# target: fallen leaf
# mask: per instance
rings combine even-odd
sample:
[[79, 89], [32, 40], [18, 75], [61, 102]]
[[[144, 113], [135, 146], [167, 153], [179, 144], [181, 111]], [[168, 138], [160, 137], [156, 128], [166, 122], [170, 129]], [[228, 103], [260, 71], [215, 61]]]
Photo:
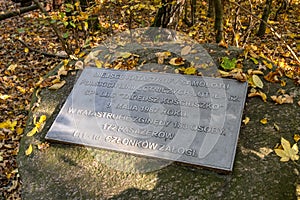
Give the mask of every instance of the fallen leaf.
[[61, 82], [60, 77], [57, 77], [50, 82], [53, 84], [55, 84]]
[[17, 64], [12, 64], [6, 69], [12, 72], [14, 72], [17, 66]]
[[282, 72], [278, 69], [277, 68], [275, 72], [270, 71], [272, 72], [269, 72], [265, 77], [264, 75], [264, 79], [268, 81], [273, 83], [280, 82], [279, 77], [282, 77], [283, 73], [282, 75]]
[[300, 134], [294, 134], [293, 140], [294, 138], [295, 142], [298, 142], [300, 139]]
[[97, 59], [96, 58], [95, 63], [97, 68], [102, 68], [103, 63], [101, 61]]
[[300, 106], [300, 101], [298, 101], [298, 105]]
[[192, 48], [191, 46], [185, 46], [185, 47], [181, 49], [181, 56], [184, 56], [189, 54]]
[[266, 118], [264, 118], [260, 120], [260, 123], [264, 124], [264, 125], [268, 123], [268, 119]]
[[48, 148], [49, 148], [49, 143], [45, 142], [43, 143], [41, 143], [37, 145], [38, 149], [40, 150], [44, 150]]
[[252, 74], [252, 78], [254, 85], [262, 89], [263, 87], [263, 83], [259, 77], [258, 76], [254, 74], [253, 76]]
[[277, 104], [291, 103], [292, 104], [293, 102], [293, 97], [292, 95], [284, 94], [283, 95], [275, 96], [276, 95], [271, 96], [271, 99], [277, 103], [275, 104]]
[[37, 133], [38, 131], [39, 133], [40, 127], [41, 129], [43, 123], [45, 122], [47, 117], [45, 116], [47, 115], [44, 115], [40, 116], [38, 123], [37, 121], [36, 123], [36, 118], [34, 118], [34, 123], [35, 127], [30, 131], [27, 133], [27, 136], [30, 137]]
[[218, 43], [218, 46], [226, 48], [228, 48], [228, 44], [223, 40], [220, 40], [222, 41]]
[[245, 117], [245, 118], [242, 122], [246, 125], [250, 122], [250, 118], [249, 117]]
[[26, 92], [26, 89], [20, 86], [17, 86], [18, 91], [23, 94], [27, 93]]
[[4, 128], [9, 129], [13, 131], [16, 125], [17, 125], [17, 121], [15, 121], [11, 122], [10, 120], [6, 120], [5, 122], [0, 123], [0, 128]]
[[189, 67], [184, 70], [184, 74], [191, 75], [196, 74], [197, 71], [196, 68], [192, 67]]
[[64, 80], [60, 82], [53, 85], [48, 88], [48, 89], [52, 90], [56, 90], [59, 89], [65, 85], [66, 81]]
[[225, 70], [232, 70], [236, 67], [236, 63], [237, 61], [234, 57], [231, 61], [228, 57], [222, 57], [221, 62], [221, 67]]
[[279, 126], [275, 123], [274, 122], [274, 127], [276, 131], [279, 131], [280, 130]]
[[280, 83], [282, 87], [286, 86], [286, 82], [283, 80], [281, 80], [281, 83]]
[[31, 154], [33, 149], [31, 143], [27, 149], [26, 148], [25, 155], [27, 156]]
[[30, 137], [37, 133], [38, 132], [38, 128], [35, 126], [32, 130], [27, 133], [27, 136]]
[[0, 99], [5, 100], [11, 97], [10, 95], [5, 95], [7, 94], [4, 95], [0, 94]]
[[282, 148], [278, 148], [274, 149], [275, 153], [280, 157], [281, 157], [280, 161], [282, 162], [286, 162], [290, 160], [295, 161], [299, 159], [299, 155], [297, 155], [298, 153], [298, 147], [296, 142], [291, 148], [290, 142], [285, 139], [282, 136], [281, 140], [281, 144]]
[[178, 58], [172, 58], [169, 62], [169, 64], [176, 66], [179, 66], [184, 64], [184, 59], [180, 57]]
[[116, 55], [117, 57], [121, 57], [125, 59], [129, 58], [132, 54], [133, 53], [127, 52], [117, 52]]
[[18, 127], [17, 129], [16, 127], [16, 133], [19, 135], [23, 134], [23, 130], [24, 132], [23, 128]]
[[253, 63], [257, 65], [258, 63], [259, 65], [259, 63], [256, 58], [253, 57], [249, 58], [253, 61]]
[[39, 121], [40, 123], [44, 122], [47, 118], [46, 115], [42, 115], [41, 117], [40, 115]]
[[75, 69], [83, 69], [84, 63], [83, 62], [79, 60], [79, 62], [78, 60], [75, 64]]
[[263, 101], [266, 102], [267, 102], [267, 98], [266, 94], [260, 91], [256, 91], [255, 88], [253, 92], [252, 90], [252, 92], [248, 94], [248, 97], [251, 97], [260, 96]]
[[158, 59], [158, 64], [163, 64], [164, 63], [164, 59], [171, 55], [172, 54], [168, 51], [164, 51], [166, 52], [159, 52], [155, 53], [155, 54]]
[[246, 82], [247, 81], [247, 77], [246, 74], [242, 73], [243, 72], [239, 72], [235, 74], [234, 73], [233, 78], [234, 78], [239, 81], [242, 82]]

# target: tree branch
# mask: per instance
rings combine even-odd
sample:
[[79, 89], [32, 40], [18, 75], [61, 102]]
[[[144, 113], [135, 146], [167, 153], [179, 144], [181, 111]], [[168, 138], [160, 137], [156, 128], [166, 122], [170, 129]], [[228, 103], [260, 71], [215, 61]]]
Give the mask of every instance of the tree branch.
[[20, 39], [17, 39], [17, 41], [18, 41], [23, 45], [29, 49], [30, 51], [35, 52], [39, 54], [43, 55], [47, 57], [57, 58], [61, 59], [65, 59], [69, 57], [68, 56], [60, 55], [52, 54], [45, 52], [40, 51], [32, 48], [30, 46]]
[[263, 24], [264, 22], [269, 29], [270, 27], [271, 32], [282, 42], [284, 43], [284, 44], [291, 53], [295, 59], [296, 59], [299, 64], [300, 62], [300, 60], [292, 49], [281, 36], [281, 35], [274, 30], [274, 28], [265, 21], [261, 19], [257, 16], [247, 10], [247, 9], [235, 2], [229, 1], [231, 3], [235, 4], [235, 5], [240, 7], [243, 10], [252, 16], [256, 19], [263, 22]]
[[17, 10], [5, 13], [0, 15], [0, 21], [5, 19], [20, 15], [24, 13], [32, 11], [38, 9], [38, 6], [36, 5], [31, 5], [33, 6], [24, 7]]
[[33, 1], [38, 7], [43, 14], [45, 14], [45, 15], [48, 19], [49, 23], [56, 34], [61, 43], [63, 48], [68, 55], [68, 56], [72, 55], [72, 51], [70, 50], [69, 46], [66, 42], [62, 36], [61, 32], [60, 32], [55, 23], [51, 23], [50, 20], [50, 16], [49, 14], [45, 9], [39, 2], [38, 0], [33, 0]]

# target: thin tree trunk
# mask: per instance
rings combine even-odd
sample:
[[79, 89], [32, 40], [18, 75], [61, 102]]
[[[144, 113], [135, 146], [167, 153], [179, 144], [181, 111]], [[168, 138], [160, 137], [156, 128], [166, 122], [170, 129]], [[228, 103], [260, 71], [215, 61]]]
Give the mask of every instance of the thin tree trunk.
[[216, 15], [214, 15], [215, 13], [214, 0], [208, 0], [208, 6], [207, 17], [212, 18]]
[[261, 37], [265, 34], [266, 28], [267, 27], [266, 24], [268, 20], [271, 10], [272, 0], [267, 0], [266, 3], [263, 14], [261, 19], [262, 19], [261, 23], [260, 24], [259, 29], [257, 33], [257, 36]]
[[223, 37], [223, 9], [222, 0], [214, 0], [215, 14], [215, 30], [217, 31], [216, 38], [216, 42], [218, 43], [222, 41]]
[[180, 16], [182, 13], [184, 7], [185, 1], [186, 0], [177, 0], [176, 4], [171, 4], [171, 2], [167, 0], [162, 0], [162, 5], [157, 12], [156, 16], [152, 25], [150, 26], [155, 27], [160, 27], [172, 29], [176, 29], [177, 28]]
[[191, 22], [193, 26], [195, 23], [195, 17], [196, 11], [196, 7], [197, 3], [196, 5], [196, 0], [191, 0]]
[[[60, 32], [55, 23], [51, 23], [49, 22], [52, 27], [52, 28], [56, 34], [58, 38], [61, 43], [64, 50], [68, 55], [68, 56], [72, 55], [72, 52], [69, 46], [66, 42], [62, 36], [61, 32]], [[40, 4], [39, 0], [33, 0], [33, 1], [38, 7], [42, 13], [46, 15], [46, 17], [50, 17], [49, 13], [46, 11], [44, 7]], [[50, 21], [50, 18], [49, 19]]]

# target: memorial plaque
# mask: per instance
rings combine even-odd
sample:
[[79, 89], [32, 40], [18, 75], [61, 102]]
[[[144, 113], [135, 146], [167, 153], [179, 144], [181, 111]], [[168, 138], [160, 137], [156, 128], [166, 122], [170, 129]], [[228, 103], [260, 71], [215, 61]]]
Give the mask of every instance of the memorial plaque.
[[241, 83], [234, 80], [218, 78], [173, 74], [101, 69], [89, 67], [84, 69], [46, 136], [46, 139], [129, 153], [214, 168], [228, 171], [232, 171], [238, 137], [247, 88], [247, 83]]

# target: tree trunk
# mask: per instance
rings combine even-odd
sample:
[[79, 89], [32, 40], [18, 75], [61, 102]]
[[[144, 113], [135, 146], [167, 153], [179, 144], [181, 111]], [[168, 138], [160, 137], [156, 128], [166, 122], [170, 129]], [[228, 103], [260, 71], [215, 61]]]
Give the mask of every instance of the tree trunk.
[[216, 15], [214, 15], [215, 9], [214, 4], [214, 0], [208, 0], [208, 6], [207, 17], [212, 18]]
[[179, 19], [183, 9], [184, 8], [185, 0], [177, 0], [175, 4], [172, 4], [172, 1], [164, 0], [162, 0], [162, 7], [159, 8], [156, 15], [153, 24], [150, 26], [155, 27], [159, 27], [172, 29], [176, 29], [178, 25]]
[[218, 43], [222, 41], [223, 37], [223, 4], [222, 0], [214, 0], [215, 14], [215, 30], [217, 31], [216, 38], [216, 42]]
[[196, 11], [196, 7], [197, 3], [196, 5], [196, 0], [191, 0], [191, 21], [193, 26], [195, 23], [195, 17]]
[[272, 0], [267, 0], [266, 3], [263, 14], [261, 19], [263, 20], [260, 23], [259, 29], [257, 35], [257, 36], [262, 37], [265, 33], [266, 29], [266, 25], [270, 14], [272, 2]]

